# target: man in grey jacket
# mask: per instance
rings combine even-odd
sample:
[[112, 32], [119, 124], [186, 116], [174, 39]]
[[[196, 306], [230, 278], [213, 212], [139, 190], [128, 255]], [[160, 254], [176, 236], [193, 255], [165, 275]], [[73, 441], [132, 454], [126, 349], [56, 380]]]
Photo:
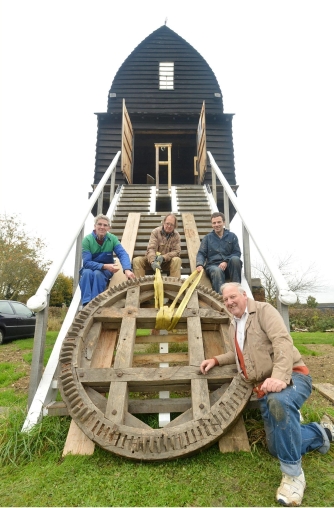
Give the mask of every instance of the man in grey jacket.
[[306, 482], [301, 463], [302, 455], [309, 451], [317, 450], [321, 453], [327, 452], [334, 437], [334, 422], [325, 414], [320, 423], [301, 424], [299, 409], [312, 392], [312, 383], [309, 372], [292, 340], [278, 311], [268, 303], [258, 302], [248, 298], [241, 285], [237, 283], [227, 283], [222, 286], [223, 300], [227, 309], [235, 318], [231, 320], [229, 335], [231, 350], [224, 354], [202, 361], [201, 372], [205, 374], [216, 365], [237, 364], [238, 371], [245, 380], [253, 385], [253, 390], [257, 394], [264, 425], [269, 452], [279, 459], [282, 473], [282, 480], [276, 494], [276, 501], [285, 506], [299, 506], [302, 501]]
[[241, 253], [237, 236], [225, 228], [225, 218], [223, 214], [219, 212], [214, 212], [211, 216], [211, 222], [213, 230], [203, 238], [198, 252], [196, 258], [196, 268], [199, 273], [204, 269], [210, 279], [213, 289], [220, 294], [222, 284], [228, 279], [232, 282], [241, 282], [241, 273], [242, 263], [240, 259]]

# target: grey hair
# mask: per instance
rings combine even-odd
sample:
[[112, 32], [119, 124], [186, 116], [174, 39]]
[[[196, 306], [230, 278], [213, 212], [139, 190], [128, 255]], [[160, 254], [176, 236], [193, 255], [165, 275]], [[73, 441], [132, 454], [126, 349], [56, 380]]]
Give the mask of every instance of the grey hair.
[[98, 214], [95, 218], [94, 220], [94, 224], [95, 226], [100, 219], [107, 221], [109, 226], [111, 225], [111, 221], [110, 221], [109, 217], [105, 216], [107, 215], [102, 214]]
[[164, 224], [169, 216], [172, 216], [174, 218], [175, 222], [175, 229], [177, 229], [178, 225], [178, 220], [175, 214], [174, 213], [170, 213], [166, 215], [163, 220], [163, 224]]
[[244, 294], [245, 292], [245, 290], [240, 283], [234, 282], [230, 282], [228, 283], [224, 283], [221, 287], [221, 292], [223, 295], [223, 290], [226, 288], [231, 286], [236, 288], [240, 294]]

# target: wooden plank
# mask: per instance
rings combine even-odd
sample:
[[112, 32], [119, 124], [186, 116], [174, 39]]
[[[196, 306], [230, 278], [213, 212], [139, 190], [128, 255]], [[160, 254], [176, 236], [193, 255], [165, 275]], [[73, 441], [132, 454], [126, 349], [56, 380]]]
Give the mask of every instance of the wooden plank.
[[[200, 240], [195, 220], [194, 215], [190, 213], [182, 213], [182, 218], [185, 238], [186, 238], [187, 249], [190, 265], [191, 272], [195, 271], [196, 267], [196, 258], [200, 245]], [[204, 272], [201, 279], [200, 284], [211, 289], [212, 288], [211, 283], [204, 270]]]
[[[135, 314], [128, 310], [128, 316], [123, 319], [120, 331], [118, 346], [114, 363], [114, 369], [120, 369], [132, 366], [132, 360], [136, 334], [136, 321]], [[128, 390], [127, 381], [121, 382], [110, 382], [109, 394], [105, 416], [116, 423], [123, 423], [125, 414], [128, 410]], [[136, 286], [128, 289], [126, 299], [126, 309], [139, 307], [139, 301], [140, 287]]]
[[139, 414], [160, 413], [183, 412], [191, 408], [191, 398], [185, 397], [181, 397], [179, 398], [159, 399], [129, 400], [129, 412], [132, 414]]
[[67, 454], [80, 455], [92, 455], [94, 452], [95, 445], [81, 430], [77, 425], [73, 419], [71, 422], [69, 430], [64, 448], [62, 456], [66, 456]]
[[[129, 213], [125, 227], [123, 233], [121, 241], [122, 246], [127, 252], [131, 260], [132, 259], [140, 220], [140, 213]], [[119, 271], [115, 273], [112, 277], [110, 281], [109, 287], [112, 287], [121, 283], [127, 280], [127, 278], [123, 272], [121, 265], [118, 259], [116, 259], [116, 263], [119, 267]]]
[[236, 452], [243, 451], [250, 452], [250, 446], [247, 434], [244, 423], [243, 416], [241, 416], [237, 421], [233, 427], [219, 440], [219, 449], [221, 453]]
[[[121, 323], [123, 319], [128, 317], [128, 310], [126, 307], [122, 308], [113, 307], [105, 307], [99, 309], [99, 313], [94, 315], [94, 319], [96, 322], [103, 321], [103, 323], [113, 322]], [[196, 312], [197, 316], [200, 318], [202, 323], [209, 323], [217, 325], [228, 322], [228, 317], [220, 312], [210, 308], [198, 308]], [[158, 309], [150, 308], [139, 308], [139, 303], [137, 309], [134, 305], [132, 310], [138, 322], [138, 328], [147, 328], [152, 329], [153, 327], [142, 326], [145, 324], [155, 322], [158, 311]], [[194, 317], [193, 310], [188, 308], [185, 308], [179, 321], [185, 323], [189, 317]]]
[[[250, 451], [250, 447], [242, 415], [233, 427], [224, 435], [219, 440], [219, 448], [220, 452], [224, 453], [240, 451]], [[208, 331], [203, 331], [205, 351], [206, 358], [211, 358], [225, 352], [229, 349], [228, 332], [229, 325], [223, 324], [225, 325], [220, 325], [218, 334]], [[237, 369], [234, 364], [232, 368]]]
[[334, 403], [334, 385], [333, 385], [330, 383], [313, 383], [313, 388], [319, 391], [319, 393], [328, 399], [333, 403]]
[[122, 146], [121, 155], [121, 170], [129, 183], [132, 183], [133, 152], [133, 130], [131, 122], [125, 103], [125, 99], [123, 99], [122, 118], [122, 125], [121, 148]]
[[[162, 353], [164, 354], [156, 353], [151, 353], [149, 354], [138, 354], [134, 355], [133, 362], [134, 365], [146, 364], [157, 363], [173, 363], [188, 362], [188, 353]], [[161, 337], [160, 342], [161, 344]]]
[[206, 146], [206, 128], [205, 105], [205, 100], [203, 103], [197, 130], [197, 151], [198, 163], [199, 183], [203, 183], [204, 178], [207, 167], [206, 162], [207, 153]]
[[117, 338], [117, 330], [102, 330], [98, 343], [94, 351], [91, 363], [91, 368], [106, 368], [111, 367]]
[[[156, 343], [160, 343], [162, 338], [158, 335], [148, 335], [146, 336], [137, 336], [136, 339], [136, 344]], [[187, 342], [188, 338], [187, 335], [183, 334], [173, 334], [169, 335], [165, 335], [164, 338], [164, 342], [173, 343], [178, 343]]]
[[[203, 379], [203, 376], [199, 369], [199, 365], [191, 365], [154, 368], [145, 367], [141, 369], [134, 367], [124, 367], [119, 363], [116, 364], [117, 354], [116, 356], [114, 368], [89, 368], [91, 369], [79, 368], [76, 370], [82, 384], [92, 386], [107, 386], [112, 382], [126, 382], [130, 383], [139, 382], [143, 384], [155, 382], [157, 384], [162, 383], [170, 384], [187, 382], [193, 379]], [[219, 383], [229, 382], [236, 374], [237, 370], [235, 365], [227, 365], [223, 367], [216, 367], [212, 369], [205, 375], [205, 379]]]
[[[97, 342], [94, 338], [95, 347], [92, 354], [91, 367], [96, 368], [106, 368], [111, 367], [117, 335], [117, 331], [113, 330], [100, 330], [101, 332]], [[91, 455], [94, 451], [95, 445], [81, 430], [72, 419], [62, 455], [65, 456], [69, 453], [75, 455]]]
[[[187, 318], [188, 338], [188, 346], [189, 362], [190, 366], [194, 366], [199, 367], [204, 358], [204, 350], [200, 316], [196, 316]], [[192, 402], [193, 418], [196, 420], [208, 414], [210, 410], [210, 404], [208, 384], [207, 378], [202, 375], [201, 379], [191, 379], [191, 392]], [[194, 314], [198, 313], [199, 308], [197, 291], [195, 290], [190, 299], [187, 305], [187, 309], [191, 309]]]

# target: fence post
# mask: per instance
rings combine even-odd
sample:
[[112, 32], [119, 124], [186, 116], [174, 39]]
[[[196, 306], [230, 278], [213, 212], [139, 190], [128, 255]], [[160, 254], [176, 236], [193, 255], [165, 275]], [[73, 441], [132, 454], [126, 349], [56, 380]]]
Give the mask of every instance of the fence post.
[[44, 355], [48, 316], [49, 304], [50, 298], [50, 294], [47, 297], [47, 306], [41, 311], [37, 313], [32, 358], [30, 378], [29, 384], [28, 401], [28, 408], [29, 408], [33, 400], [42, 376], [43, 369], [44, 365]]

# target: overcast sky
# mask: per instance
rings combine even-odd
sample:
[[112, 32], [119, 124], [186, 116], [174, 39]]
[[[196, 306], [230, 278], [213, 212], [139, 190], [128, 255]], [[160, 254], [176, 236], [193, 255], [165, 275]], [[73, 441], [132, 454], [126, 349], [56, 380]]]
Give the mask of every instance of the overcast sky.
[[[236, 176], [239, 187], [238, 196], [247, 214], [247, 223], [254, 226], [260, 241], [275, 255], [282, 257], [290, 253], [295, 260], [293, 269], [300, 272], [315, 263], [319, 275], [326, 283], [326, 291], [314, 294], [319, 302], [334, 301], [333, 239], [334, 129], [333, 17], [334, 5], [332, 0], [303, 1], [207, 0], [201, 4], [186, 0], [117, 2], [110, 0], [1, 0], [1, 147], [0, 213], [17, 213], [26, 224], [28, 231], [45, 239], [48, 245], [47, 258], [54, 260], [69, 232], [77, 230], [76, 213], [85, 203], [93, 181], [97, 125], [95, 112], [106, 112], [108, 92], [116, 72], [135, 47], [168, 19], [167, 25], [195, 48], [211, 66], [221, 87], [225, 113], [235, 113], [233, 124]], [[67, 263], [64, 272], [71, 275], [72, 266]], [[230, 228], [238, 233], [238, 225], [234, 220]]]

